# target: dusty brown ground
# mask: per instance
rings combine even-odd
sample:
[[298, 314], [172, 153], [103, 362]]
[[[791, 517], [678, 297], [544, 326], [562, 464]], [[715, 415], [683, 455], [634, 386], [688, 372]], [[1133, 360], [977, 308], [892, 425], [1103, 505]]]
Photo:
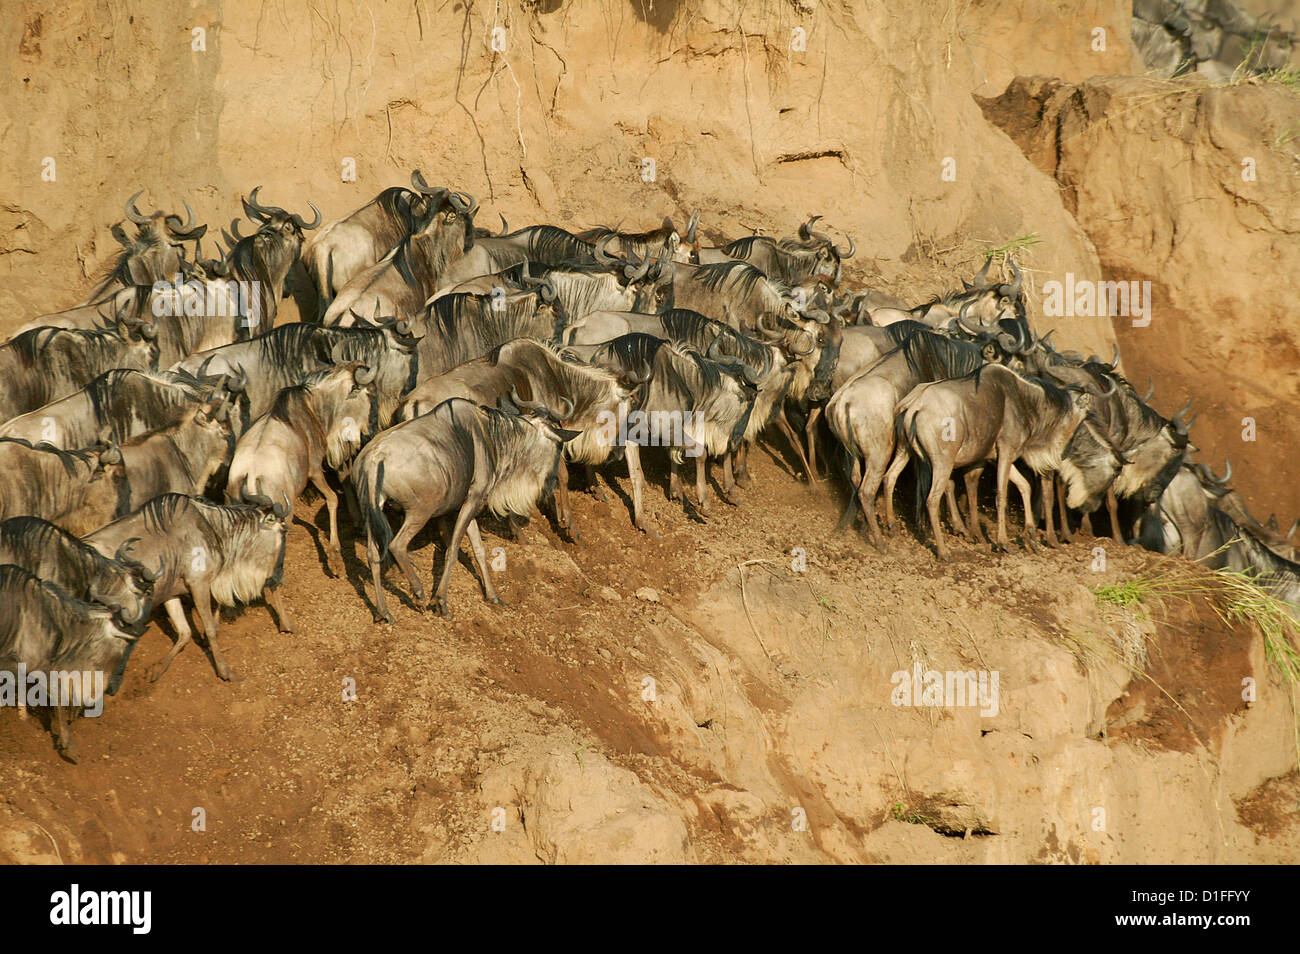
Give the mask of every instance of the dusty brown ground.
[[[80, 766], [60, 762], [41, 723], [0, 710], [0, 861], [1292, 862], [1300, 859], [1293, 711], [1253, 632], [1227, 630], [1201, 606], [1152, 608], [1148, 615], [1100, 607], [1092, 589], [1145, 571], [1149, 556], [1106, 545], [1108, 569], [1095, 573], [1092, 539], [1050, 553], [997, 555], [960, 543], [946, 566], [904, 529], [882, 554], [835, 530], [835, 483], [802, 485], [760, 452], [754, 489], [699, 523], [665, 499], [661, 464], [649, 500], [659, 541], [632, 530], [624, 489], [603, 503], [577, 496], [582, 541], [566, 542], [540, 521], [518, 542], [485, 528], [507, 559], [498, 584], [508, 608], [487, 608], [467, 564], [452, 576], [453, 622], [417, 615], [398, 574], [388, 576], [397, 624], [374, 625], [361, 582], [360, 550], [345, 526], [345, 566], [322, 556], [319, 504], [300, 504], [284, 584], [297, 632], [281, 636], [261, 606], [226, 620], [221, 643], [244, 683], [221, 684], [200, 647], [188, 649], [159, 684], [144, 678], [170, 639], [152, 627], [103, 718], [79, 723]], [[1177, 315], [1193, 317], [1229, 268], [1189, 240], [1166, 261], [1105, 223], [1106, 203], [1074, 204], [1055, 164], [1044, 165], [1022, 139], [1040, 117], [1032, 110], [1003, 135], [972, 96], [998, 97], [1014, 76], [1050, 72], [1073, 84], [1097, 73], [1138, 72], [1127, 42], [1127, 0], [871, 6], [848, 2], [504, 4], [96, 3], [64, 7], [23, 0], [0, 23], [0, 131], [0, 332], [74, 301], [117, 248], [105, 231], [127, 195], [146, 185], [149, 208], [187, 197], [215, 232], [258, 182], [267, 201], [341, 216], [414, 169], [479, 195], [485, 221], [639, 224], [700, 209], [709, 235], [781, 232], [814, 211], [859, 241], [849, 276], [918, 300], [977, 268], [984, 250], [1035, 232], [1042, 242], [1024, 255], [1033, 292], [1048, 278], [1120, 268], [1207, 273]], [[1227, 334], [1268, 434], [1285, 425], [1291, 385], [1270, 386], [1271, 349], [1291, 342], [1284, 314], [1231, 308]], [[999, 672], [999, 714], [891, 706], [892, 673], [921, 667]], [[1167, 338], [1122, 341], [1133, 378], [1157, 372], [1164, 411], [1212, 367], [1202, 325], [1188, 320]], [[1153, 175], [1134, 196], [1152, 238], [1222, 228], [1226, 239], [1286, 249], [1290, 204], [1268, 226], [1172, 206]], [[1161, 170], [1189, 162], [1189, 189], [1222, 164], [1183, 99], [1164, 112], [1122, 114], [1161, 132]], [[1244, 472], [1259, 514], [1292, 506], [1290, 459], [1274, 446]], [[1218, 455], [1235, 382], [1214, 380], [1200, 428]], [[1070, 323], [1057, 345], [1107, 352], [1115, 331], [1105, 319]], [[1133, 178], [1086, 166], [1066, 170], [1101, 195]], [[1234, 138], [1284, 137], [1272, 113]], [[427, 541], [417, 555], [427, 585], [441, 558]], [[1090, 29], [1108, 25], [1108, 51], [1090, 50]], [[1129, 160], [1144, 148], [1138, 139], [1101, 156]], [[487, 45], [494, 24], [508, 29], [503, 56]], [[357, 159], [357, 181], [340, 181], [341, 157]], [[196, 25], [209, 31], [205, 53], [189, 48]], [[40, 180], [44, 157], [58, 160], [57, 182]], [[658, 160], [656, 181], [639, 178], [644, 156]], [[1244, 677], [1260, 684], [1256, 702], [1241, 701]], [[790, 50], [794, 28], [806, 29], [807, 50]], [[196, 807], [206, 810], [207, 831], [190, 830]], [[1265, 288], [1255, 271], [1237, 292]]]
[[[569, 544], [535, 519], [522, 544], [489, 532], [486, 544], [506, 550], [507, 569], [496, 580], [508, 607], [488, 608], [466, 565], [452, 575], [453, 622], [418, 615], [398, 574], [387, 576], [399, 622], [374, 625], [361, 590], [363, 547], [345, 532], [346, 569], [325, 570], [319, 544], [323, 507], [301, 504], [286, 566], [286, 601], [297, 631], [278, 635], [265, 608], [252, 607], [224, 625], [222, 646], [243, 683], [221, 684], [200, 648], [188, 649], [159, 683], [144, 675], [171, 643], [157, 626], [143, 638], [122, 691], [100, 719], [77, 724], [82, 764], [60, 762], [40, 721], [0, 711], [0, 851], [13, 860], [61, 855], [64, 860], [141, 862], [659, 860], [1296, 860], [1300, 835], [1284, 775], [1294, 767], [1284, 702], [1250, 712], [1237, 694], [1238, 673], [1254, 673], [1268, 687], [1255, 638], [1223, 630], [1208, 614], [1183, 609], [1155, 628], [1148, 670], [1160, 687], [1071, 652], [1114, 626], [1085, 587], [1137, 573], [1150, 558], [1132, 550], [1114, 551], [1106, 574], [1090, 571], [1092, 539], [1051, 553], [998, 556], [960, 543], [951, 565], [940, 566], [907, 529], [894, 535], [887, 555], [832, 529], [837, 507], [827, 486], [801, 484], [760, 453], [755, 487], [737, 510], [718, 503], [703, 525], [665, 498], [662, 467], [650, 500], [658, 542], [633, 530], [620, 491], [604, 503], [577, 495], [582, 541]], [[888, 674], [915, 661], [937, 667], [1001, 670], [1003, 710], [992, 720], [890, 706]], [[1078, 785], [1111, 811], [1110, 835], [1090, 832]], [[1198, 819], [1163, 813], [1156, 847], [1139, 818], [1182, 800]], [[1205, 785], [1240, 794], [1242, 809], [1205, 804]], [[440, 556], [427, 544], [416, 556], [426, 582]], [[930, 833], [968, 828], [996, 832], [966, 840]], [[809, 832], [791, 831], [792, 807], [805, 809]], [[207, 811], [207, 832], [189, 829], [195, 806]], [[807, 573], [790, 569], [794, 547], [805, 548]], [[641, 699], [646, 676], [657, 681], [657, 701]], [[357, 701], [342, 701], [343, 680], [355, 680]], [[504, 808], [505, 832], [491, 830], [495, 807]], [[1222, 844], [1199, 826], [1212, 822], [1226, 833]], [[658, 604], [634, 596], [641, 586], [657, 590]]]

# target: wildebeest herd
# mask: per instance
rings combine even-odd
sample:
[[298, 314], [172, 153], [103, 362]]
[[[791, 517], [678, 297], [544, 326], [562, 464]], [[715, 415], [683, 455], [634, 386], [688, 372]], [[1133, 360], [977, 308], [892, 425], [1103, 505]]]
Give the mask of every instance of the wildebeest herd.
[[[561, 532], [578, 540], [569, 497], [574, 482], [601, 496], [597, 471], [626, 459], [634, 525], [649, 534], [641, 455], [663, 446], [669, 465], [668, 496], [707, 514], [709, 461], [721, 465], [720, 495], [731, 504], [749, 483], [748, 449], [767, 437], [814, 479], [826, 427], [849, 490], [841, 527], [861, 519], [870, 542], [885, 545], [875, 505], [883, 484], [884, 525], [894, 526], [894, 485], [911, 462], [918, 505], [940, 558], [948, 554], [941, 514], [969, 541], [985, 539], [978, 484], [987, 463], [996, 464], [994, 548], [1008, 548], [1008, 483], [1020, 494], [1024, 547], [1066, 539], [1105, 500], [1113, 538], [1254, 573], [1281, 598], [1300, 604], [1300, 570], [1288, 535], [1255, 520], [1224, 478], [1191, 461], [1187, 409], [1165, 418], [1117, 372], [1117, 362], [1058, 350], [1031, 331], [1019, 269], [991, 279], [992, 258], [969, 281], [915, 307], [844, 278], [855, 244], [838, 244], [811, 218], [786, 239], [755, 235], [705, 246], [694, 214], [682, 234], [670, 223], [638, 233], [600, 227], [576, 233], [548, 224], [496, 232], [476, 226], [473, 196], [429, 184], [417, 170], [406, 187], [388, 188], [355, 212], [330, 224], [263, 203], [257, 188], [241, 201], [249, 235], [233, 221], [215, 258], [205, 258], [194, 214], [140, 213], [135, 195], [111, 233], [123, 248], [81, 305], [30, 320], [0, 351], [0, 602], [0, 673], [98, 671], [114, 694], [133, 648], [157, 608], [165, 608], [178, 640], [151, 675], [156, 680], [191, 638], [188, 595], [220, 678], [236, 678], [217, 645], [219, 608], [265, 599], [283, 631], [291, 625], [280, 598], [288, 517], [309, 486], [326, 500], [330, 551], [342, 559], [339, 496], [367, 553], [376, 619], [392, 621], [381, 572], [390, 555], [406, 577], [416, 604], [447, 614], [447, 581], [467, 535], [487, 600], [498, 602], [477, 519], [487, 511], [512, 524], [544, 506]], [[407, 546], [435, 519], [447, 548], [441, 577], [428, 598]], [[52, 706], [56, 748], [73, 760], [68, 705]], [[274, 325], [278, 301], [293, 294], [302, 321]], [[695, 502], [690, 505], [677, 468], [694, 458]], [[963, 515], [952, 478], [960, 469], [967, 493]]]

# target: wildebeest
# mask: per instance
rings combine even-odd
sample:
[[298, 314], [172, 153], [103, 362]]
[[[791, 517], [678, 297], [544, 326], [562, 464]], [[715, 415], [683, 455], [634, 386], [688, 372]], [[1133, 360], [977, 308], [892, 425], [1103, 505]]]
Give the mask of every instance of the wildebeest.
[[153, 287], [146, 285], [120, 289], [97, 301], [72, 307], [59, 312], [38, 316], [24, 323], [10, 335], [10, 340], [33, 329], [45, 327], [90, 330], [138, 327], [146, 310]]
[[[850, 526], [858, 502], [862, 507], [871, 543], [881, 545], [875, 511], [875, 498], [895, 448], [895, 414], [899, 403], [917, 384], [970, 374], [986, 362], [999, 356], [993, 343], [982, 345], [955, 339], [933, 332], [918, 332], [905, 338], [896, 348], [886, 353], [837, 390], [826, 405], [827, 423], [849, 457], [851, 492], [841, 519], [841, 528]], [[885, 485], [886, 524], [893, 524], [892, 482]]]
[[[526, 516], [540, 498], [552, 491], [563, 443], [577, 435], [554, 425], [554, 416], [534, 406], [520, 413], [483, 407], [455, 397], [427, 413], [379, 434], [358, 456], [354, 466], [354, 481], [367, 528], [367, 554], [375, 589], [377, 619], [393, 621], [385, 599], [381, 577], [383, 558], [390, 553], [408, 578], [416, 604], [425, 603], [424, 590], [405, 547], [430, 519], [457, 511], [447, 547], [443, 572], [428, 605], [444, 616], [449, 615], [446, 599], [448, 581], [466, 531], [483, 578], [487, 602], [502, 603], [493, 586], [476, 518], [484, 508], [495, 514]], [[383, 511], [385, 503], [392, 503], [404, 512], [403, 524], [395, 537]]]
[[165, 493], [202, 494], [226, 466], [234, 449], [234, 436], [230, 420], [232, 408], [226, 395], [218, 393], [202, 405], [189, 410], [171, 425], [131, 439], [116, 448], [120, 456], [125, 477], [119, 502], [119, 514], [135, 509], [151, 499]]
[[837, 247], [829, 236], [810, 228], [820, 216], [815, 216], [799, 227], [799, 239], [780, 239], [759, 235], [745, 236], [717, 248], [696, 248], [694, 259], [702, 266], [741, 260], [772, 278], [792, 286], [822, 276], [837, 283], [842, 273], [842, 262], [855, 255], [855, 246], [851, 237], [847, 248]]
[[948, 292], [907, 310], [885, 307], [870, 311], [869, 316], [872, 325], [886, 326], [899, 321], [914, 320], [936, 327], [948, 324], [952, 318], [960, 316], [967, 305], [971, 306], [972, 316], [980, 325], [991, 326], [1002, 318], [1023, 317], [1022, 276], [1015, 262], [1009, 261], [1014, 277], [1011, 283], [987, 282], [987, 273], [992, 261], [990, 257], [971, 283], [963, 280], [963, 289]]
[[478, 204], [472, 196], [443, 189], [432, 189], [428, 193], [437, 210], [430, 216], [424, 228], [400, 240], [383, 259], [353, 276], [324, 312], [321, 322], [330, 326], [351, 312], [374, 320], [384, 316], [409, 319], [416, 315], [434, 293], [448, 282], [447, 267], [471, 249], [474, 243], [473, 216]]
[[[607, 422], [617, 427], [627, 411], [630, 392], [621, 387], [617, 376], [606, 370], [567, 360], [545, 343], [519, 337], [497, 347], [484, 356], [463, 363], [418, 385], [408, 397], [398, 416], [407, 420], [428, 412], [452, 397], [460, 397], [487, 406], [496, 406], [503, 397], [511, 397], [516, 406], [531, 402], [557, 409], [557, 424], [580, 435], [566, 444], [558, 473], [556, 517], [561, 528], [572, 529], [572, 515], [568, 504], [566, 459], [590, 467], [606, 462], [616, 449], [614, 441], [604, 440]], [[628, 460], [631, 472], [639, 472], [638, 461]]]
[[[663, 339], [632, 332], [598, 346], [577, 349], [589, 362], [614, 371], [638, 392], [627, 429], [626, 444], [669, 447], [670, 499], [682, 500], [682, 490], [677, 468], [686, 456], [695, 458], [698, 507], [703, 513], [710, 509], [705, 491], [708, 457], [722, 458], [724, 468], [723, 498], [732, 503], [735, 484], [731, 456], [745, 437], [757, 395], [753, 382], [761, 379], [761, 372], [739, 360], [722, 356], [720, 347], [711, 350], [713, 357], [703, 357], [691, 349], [677, 349]], [[639, 473], [632, 476], [637, 527], [644, 529], [639, 504]]]
[[394, 187], [386, 189], [368, 203], [345, 217], [327, 224], [304, 244], [300, 255], [319, 295], [318, 312], [321, 316], [352, 277], [378, 262], [403, 239], [424, 229], [438, 207], [438, 196], [428, 186], [418, 169], [411, 176], [412, 188]]
[[315, 218], [309, 223], [299, 214], [290, 212], [278, 207], [261, 205], [258, 201], [259, 185], [242, 202], [246, 215], [257, 224], [256, 232], [248, 236], [240, 236], [237, 218], [231, 224], [232, 235], [225, 235], [229, 248], [224, 258], [215, 268], [216, 277], [244, 283], [256, 291], [256, 297], [249, 303], [252, 309], [246, 317], [245, 328], [272, 327], [277, 312], [279, 299], [287, 296], [286, 284], [291, 269], [297, 261], [304, 241], [304, 232], [320, 226], [321, 213], [309, 203]]
[[155, 366], [157, 351], [152, 338], [153, 328], [146, 325], [140, 337], [120, 335], [116, 330], [92, 330], [37, 328], [18, 336], [0, 347], [0, 381], [5, 382], [0, 392], [0, 423], [81, 389], [105, 372], [117, 368], [149, 369]]
[[158, 282], [170, 280], [181, 271], [185, 241], [197, 241], [206, 233], [207, 225], [196, 225], [192, 211], [186, 201], [187, 221], [182, 223], [179, 216], [156, 211], [149, 215], [142, 215], [135, 206], [135, 201], [143, 194], [143, 189], [127, 200], [124, 209], [126, 216], [137, 228], [137, 235], [131, 239], [118, 224], [110, 229], [114, 237], [123, 247], [122, 253], [110, 264], [83, 303], [98, 302], [120, 290], [136, 286], [151, 286]]
[[[41, 579], [19, 566], [0, 565], [0, 600], [6, 608], [0, 615], [0, 672], [14, 675], [10, 687], [26, 695], [31, 674], [39, 673], [54, 712], [52, 727], [57, 751], [70, 762], [78, 761], [71, 737], [71, 719], [78, 708], [96, 709], [103, 704], [94, 676], [104, 681], [103, 694], [115, 695], [121, 684], [127, 661], [138, 639], [139, 629], [106, 607], [77, 600], [56, 584]], [[22, 686], [17, 683], [20, 667], [26, 677]], [[0, 690], [8, 680], [0, 678]]]
[[374, 386], [376, 371], [352, 361], [308, 375], [302, 383], [283, 389], [275, 398], [268, 413], [254, 422], [239, 439], [228, 473], [225, 497], [230, 501], [269, 507], [279, 502], [287, 513], [311, 483], [324, 497], [328, 509], [330, 544], [342, 556], [337, 524], [337, 497], [322, 471], [325, 463], [344, 476], [364, 437], [378, 431], [378, 407]]
[[109, 558], [55, 524], [34, 516], [18, 516], [0, 522], [0, 563], [17, 565], [42, 579], [55, 583], [77, 600], [104, 605], [130, 625], [142, 624], [148, 617], [151, 608], [152, 572], [131, 560], [124, 549]]
[[[948, 557], [939, 520], [939, 502], [947, 491], [953, 469], [997, 460], [997, 549], [1007, 549], [1006, 514], [1008, 478], [1017, 486], [1025, 509], [1025, 545], [1033, 546], [1034, 535], [1031, 484], [1012, 466], [1022, 458], [1034, 473], [1058, 472], [1064, 481], [1069, 507], [1093, 510], [1124, 462], [1086, 416], [1094, 401], [1089, 393], [1072, 391], [1042, 380], [1023, 376], [1001, 365], [990, 363], [963, 377], [920, 384], [897, 406], [898, 454], [891, 471], [915, 456], [918, 469], [918, 501], [924, 498], [939, 558]], [[978, 512], [974, 498], [974, 480], [967, 474], [967, 491], [971, 506], [969, 518], [978, 528]]]
[[0, 437], [13, 437], [70, 450], [102, 443], [121, 443], [132, 438], [169, 425], [211, 393], [213, 388], [184, 373], [115, 369], [104, 373], [76, 392], [12, 419], [0, 426]]
[[82, 535], [107, 523], [119, 514], [119, 507], [126, 492], [120, 452], [92, 449], [66, 451], [43, 444], [33, 445], [25, 440], [0, 438], [0, 471], [6, 478], [0, 485], [0, 519], [23, 515], [37, 516], [58, 524], [76, 535]]
[[244, 425], [267, 413], [274, 398], [283, 388], [301, 383], [308, 374], [327, 369], [338, 363], [356, 361], [378, 369], [376, 381], [380, 427], [387, 426], [403, 396], [415, 384], [417, 363], [416, 340], [403, 332], [403, 322], [376, 327], [327, 328], [313, 323], [285, 323], [249, 340], [194, 354], [173, 366], [172, 370], [185, 372], [206, 381], [232, 375], [230, 386], [242, 395], [241, 411], [249, 417]]
[[546, 301], [545, 287], [534, 291], [517, 293], [501, 297], [455, 294], [433, 300], [414, 323], [422, 334], [417, 347], [418, 363], [417, 376], [421, 381], [443, 373], [460, 364], [482, 356], [511, 339], [524, 337], [553, 342], [558, 341], [564, 325], [564, 316], [556, 301]]
[[281, 632], [291, 632], [290, 622], [277, 593], [282, 580], [286, 524], [283, 514], [243, 505], [219, 506], [198, 497], [169, 493], [155, 498], [140, 508], [85, 537], [85, 541], [105, 555], [117, 554], [124, 547], [131, 558], [149, 568], [157, 576], [153, 586], [154, 604], [163, 603], [178, 635], [177, 643], [150, 676], [156, 681], [192, 637], [179, 596], [190, 593], [219, 678], [232, 681], [239, 678], [224, 660], [217, 643], [218, 619], [211, 606], [234, 607], [263, 597], [275, 611]]
[[465, 255], [449, 265], [442, 277], [442, 288], [448, 288], [484, 275], [490, 275], [525, 262], [552, 265], [584, 265], [595, 263], [595, 246], [556, 226], [538, 225], [521, 229], [507, 235], [475, 240], [474, 248], [468, 250]]
[[666, 216], [661, 225], [655, 229], [639, 232], [627, 232], [603, 226], [594, 227], [578, 233], [576, 237], [588, 243], [600, 243], [604, 240], [602, 247], [613, 253], [627, 257], [634, 256], [648, 260], [664, 255], [674, 259], [682, 240], [670, 218]]

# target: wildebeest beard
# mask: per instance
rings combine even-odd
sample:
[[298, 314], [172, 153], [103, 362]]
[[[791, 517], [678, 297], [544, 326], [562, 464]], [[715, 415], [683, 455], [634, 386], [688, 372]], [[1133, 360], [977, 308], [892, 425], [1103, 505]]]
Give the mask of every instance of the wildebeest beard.
[[831, 383], [833, 374], [839, 358], [842, 340], [825, 345], [814, 368], [813, 377], [807, 392], [808, 399], [815, 402], [829, 399], [831, 395]]

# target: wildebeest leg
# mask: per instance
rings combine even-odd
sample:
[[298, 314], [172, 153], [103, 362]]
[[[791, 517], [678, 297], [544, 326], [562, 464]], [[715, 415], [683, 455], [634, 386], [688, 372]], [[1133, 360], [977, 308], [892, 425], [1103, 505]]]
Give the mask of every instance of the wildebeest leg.
[[951, 466], [945, 461], [934, 461], [932, 465], [931, 484], [927, 497], [926, 508], [935, 542], [936, 554], [940, 560], [946, 560], [949, 555], [940, 521], [940, 504], [947, 491], [947, 487], [951, 478]]
[[997, 481], [996, 496], [997, 528], [995, 548], [1005, 553], [1009, 548], [1006, 526], [1007, 487], [1012, 467], [1012, 461], [1007, 453], [999, 453], [997, 463], [996, 475]]
[[598, 476], [596, 469], [593, 465], [589, 464], [584, 465], [589, 490], [598, 501], [604, 502], [606, 498], [605, 492], [599, 483]]
[[958, 511], [955, 490], [955, 482], [950, 479], [947, 483], [945, 495], [950, 517], [950, 521], [955, 531], [965, 537], [970, 537], [967, 529]]
[[354, 528], [360, 528], [362, 519], [359, 506], [357, 501], [354, 487], [350, 479], [344, 482], [344, 500], [348, 510], [349, 520]]
[[1068, 511], [1066, 503], [1066, 492], [1060, 485], [1059, 474], [1052, 478], [1059, 510], [1061, 537], [1062, 542], [1068, 543], [1072, 541], [1072, 533], [1070, 527]]
[[734, 494], [736, 486], [733, 469], [733, 457], [736, 452], [729, 452], [723, 456], [723, 476], [722, 495], [724, 500], [735, 507], [737, 503]]
[[787, 439], [799, 457], [800, 463], [804, 470], [804, 479], [811, 479], [810, 465], [804, 451], [803, 445], [787, 418], [784, 404], [781, 409], [776, 418], [777, 427]]
[[807, 456], [810, 479], [820, 479], [817, 468], [816, 453], [818, 430], [817, 426], [823, 407], [819, 404], [811, 406], [805, 427], [805, 439], [807, 446]]
[[279, 588], [272, 588], [268, 586], [263, 589], [263, 597], [268, 606], [274, 609], [277, 620], [277, 627], [280, 633], [293, 633], [292, 625], [286, 610], [280, 597]]
[[[407, 551], [407, 546], [417, 533], [424, 527], [431, 515], [427, 510], [413, 510], [405, 512], [403, 524], [389, 546], [389, 551], [407, 577], [411, 587], [413, 599], [417, 607], [423, 607], [425, 600], [425, 591]], [[456, 554], [449, 553], [447, 559], [454, 563]]]
[[625, 451], [632, 488], [634, 515], [634, 525], [644, 532], [648, 532], [644, 517], [643, 503], [644, 485], [644, 478], [639, 458], [639, 445], [630, 443], [626, 445]]
[[986, 541], [987, 537], [984, 531], [978, 503], [978, 484], [984, 470], [983, 465], [978, 465], [967, 470], [964, 476], [968, 507], [967, 519], [970, 530], [970, 539], [974, 542]]
[[1055, 477], [1054, 473], [1049, 473], [1041, 476], [1040, 482], [1043, 501], [1043, 510], [1045, 521], [1045, 541], [1048, 547], [1055, 548], [1060, 545], [1055, 532], [1054, 523], [1055, 493], [1054, 495]]
[[555, 495], [556, 516], [558, 525], [563, 529], [570, 529], [572, 525], [572, 514], [568, 492], [568, 469], [562, 453], [557, 464], [557, 475]]
[[1091, 517], [1090, 513], [1083, 513], [1081, 517], [1080, 528], [1080, 532], [1086, 532], [1088, 536], [1094, 536], [1091, 521]]
[[752, 479], [747, 464], [750, 446], [750, 441], [744, 440], [736, 452], [735, 469], [735, 477], [737, 485], [742, 489], [746, 489], [752, 485]]
[[846, 450], [851, 456], [850, 491], [838, 524], [838, 530], [843, 531], [848, 530], [852, 525], [857, 506], [857, 489], [861, 481], [861, 468], [860, 459]]
[[218, 676], [225, 681], [242, 681], [228, 665], [221, 654], [218, 641], [219, 617], [213, 611], [211, 593], [205, 581], [190, 582], [190, 592], [193, 599], [197, 615], [214, 662]]
[[471, 491], [459, 510], [445, 557], [443, 572], [433, 595], [428, 604], [439, 615], [450, 618], [450, 613], [446, 603], [446, 594], [451, 572], [456, 564], [461, 540], [469, 525], [481, 508], [486, 494], [481, 491]]
[[670, 452], [669, 459], [670, 482], [669, 487], [669, 500], [678, 501], [682, 500], [683, 492], [676, 464]]
[[1122, 545], [1126, 542], [1123, 535], [1119, 520], [1118, 503], [1117, 496], [1112, 488], [1108, 488], [1106, 495], [1108, 513], [1111, 523], [1112, 533], [1112, 537], [1115, 542]]
[[467, 528], [467, 533], [473, 553], [477, 562], [483, 579], [486, 602], [496, 605], [504, 605], [494, 587], [490, 570], [486, 557], [486, 553], [476, 520], [470, 519]]
[[698, 505], [701, 512], [708, 514], [710, 507], [706, 494], [707, 488], [707, 453], [702, 452], [697, 455], [695, 464], [696, 476], [696, 485]]
[[174, 659], [180, 652], [192, 639], [192, 633], [180, 597], [167, 600], [164, 604], [165, 609], [172, 624], [177, 633], [177, 639], [174, 645], [166, 657], [154, 667], [150, 674], [150, 681], [157, 681], [167, 670]]
[[338, 496], [329, 485], [321, 471], [317, 470], [309, 475], [309, 481], [322, 495], [326, 503], [329, 523], [329, 544], [342, 559], [341, 545], [338, 533], [337, 513], [338, 509]]
[[1032, 502], [1032, 486], [1013, 464], [1009, 469], [1009, 477], [1019, 491], [1024, 509], [1024, 527], [1025, 548], [1032, 550], [1037, 550], [1036, 525], [1033, 515]]
[[79, 760], [71, 738], [71, 722], [73, 718], [70, 707], [62, 706], [54, 706], [52, 725], [56, 750], [61, 757], [73, 764], [77, 764]]
[[[910, 449], [903, 443], [899, 443], [895, 450], [893, 459], [886, 473], [884, 483], [884, 495], [885, 527], [887, 531], [892, 531], [895, 525], [895, 516], [893, 504], [894, 491], [898, 479], [910, 460]], [[965, 530], [963, 525], [963, 535]]]

